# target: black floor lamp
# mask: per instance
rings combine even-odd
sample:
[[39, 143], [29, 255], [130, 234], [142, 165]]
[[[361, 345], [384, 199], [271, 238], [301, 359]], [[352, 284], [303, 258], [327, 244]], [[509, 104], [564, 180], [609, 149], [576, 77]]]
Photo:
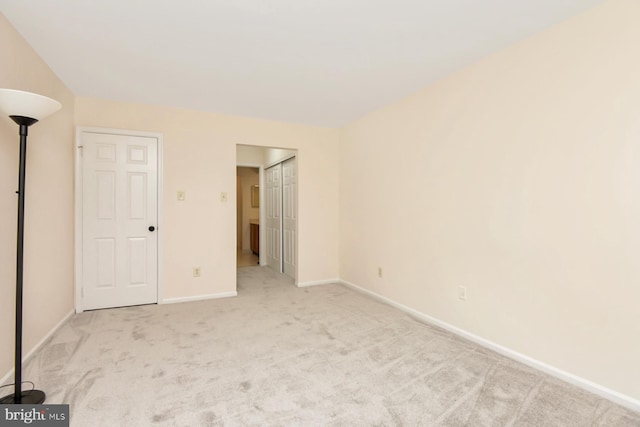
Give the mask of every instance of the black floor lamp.
[[43, 403], [46, 397], [44, 392], [39, 390], [22, 391], [22, 311], [23, 289], [23, 253], [24, 231], [26, 154], [28, 127], [52, 114], [61, 108], [61, 103], [44, 96], [27, 92], [9, 89], [0, 89], [0, 111], [9, 116], [13, 121], [19, 125], [20, 147], [18, 202], [17, 243], [16, 288], [15, 336], [15, 384], [14, 393], [0, 399], [0, 404], [36, 404]]

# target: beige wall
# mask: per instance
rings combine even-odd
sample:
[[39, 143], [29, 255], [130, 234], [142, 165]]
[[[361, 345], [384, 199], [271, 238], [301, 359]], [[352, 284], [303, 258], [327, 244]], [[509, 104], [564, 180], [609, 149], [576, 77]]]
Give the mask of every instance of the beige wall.
[[[162, 272], [164, 276], [164, 298], [178, 298], [236, 291], [236, 204], [233, 198], [236, 187], [236, 144], [274, 146], [298, 150], [300, 170], [299, 183], [299, 282], [331, 279], [338, 277], [338, 161], [338, 131], [328, 129], [171, 108], [84, 98], [76, 98], [76, 117], [78, 126], [93, 126], [159, 132], [164, 134], [164, 264]], [[186, 190], [186, 201], [177, 203], [175, 196], [178, 190]], [[192, 278], [192, 266], [201, 266], [202, 278]], [[230, 197], [226, 203], [220, 201], [220, 192], [227, 192]]]
[[[0, 13], [0, 87], [30, 91], [54, 98], [63, 104], [62, 110], [30, 128], [27, 154], [25, 236], [24, 315], [23, 351], [25, 355], [73, 309], [73, 242], [74, 238], [73, 211], [73, 177], [74, 97]], [[17, 188], [19, 153], [18, 126], [4, 115], [0, 120], [0, 346], [0, 378], [13, 368], [16, 242]]]
[[[640, 24], [640, 1], [618, 0], [606, 4], [490, 57], [418, 93], [359, 120], [345, 129], [341, 151], [340, 243], [342, 278], [489, 340], [640, 400], [640, 307]], [[458, 286], [468, 287], [467, 302], [457, 299]], [[377, 266], [383, 267], [383, 278], [377, 278]]]

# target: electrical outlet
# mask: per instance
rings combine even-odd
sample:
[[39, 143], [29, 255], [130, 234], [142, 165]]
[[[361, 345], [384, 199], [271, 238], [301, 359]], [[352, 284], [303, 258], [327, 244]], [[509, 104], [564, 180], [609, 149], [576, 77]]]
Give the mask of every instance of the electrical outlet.
[[221, 192], [220, 195], [220, 201], [223, 202], [227, 202], [228, 198], [228, 196], [226, 192]]
[[193, 270], [193, 277], [201, 277], [201, 268], [199, 267], [194, 267]]
[[186, 195], [185, 191], [178, 191], [177, 194], [177, 200], [180, 201], [185, 201], [186, 197]]
[[382, 278], [382, 268], [380, 267], [378, 267], [378, 277], [381, 278]]
[[459, 286], [458, 289], [458, 295], [459, 299], [465, 301], [467, 298], [467, 288], [464, 286]]

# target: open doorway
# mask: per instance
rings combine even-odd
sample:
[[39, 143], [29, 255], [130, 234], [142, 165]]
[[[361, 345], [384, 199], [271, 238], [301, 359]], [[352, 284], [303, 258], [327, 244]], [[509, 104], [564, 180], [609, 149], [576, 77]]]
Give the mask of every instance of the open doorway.
[[260, 265], [260, 234], [259, 230], [260, 220], [260, 169], [256, 167], [249, 167], [237, 166], [237, 245], [237, 268], [255, 266]]
[[[298, 235], [297, 231], [298, 209], [297, 197], [298, 193], [297, 176], [297, 150], [243, 145], [236, 145], [236, 166], [238, 170], [238, 219], [238, 257], [249, 252], [259, 254], [259, 265], [268, 267], [291, 278], [295, 283], [297, 279], [298, 251]], [[250, 188], [245, 181], [242, 168], [258, 169], [258, 187]], [[256, 199], [256, 195], [260, 202], [253, 204], [260, 206], [258, 212], [259, 216], [255, 218], [255, 212], [251, 213], [254, 217], [248, 219], [246, 209], [252, 198]], [[251, 251], [251, 229], [254, 230], [253, 238], [255, 251]]]

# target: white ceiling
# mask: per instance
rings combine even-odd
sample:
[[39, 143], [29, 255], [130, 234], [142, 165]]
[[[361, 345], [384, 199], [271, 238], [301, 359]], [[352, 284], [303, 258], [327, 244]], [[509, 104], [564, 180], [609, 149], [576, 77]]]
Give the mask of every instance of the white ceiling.
[[424, 87], [472, 62], [583, 11], [603, 0], [144, 0], [0, 0], [0, 10], [76, 95], [164, 105], [332, 127], [339, 127], [391, 102]]

